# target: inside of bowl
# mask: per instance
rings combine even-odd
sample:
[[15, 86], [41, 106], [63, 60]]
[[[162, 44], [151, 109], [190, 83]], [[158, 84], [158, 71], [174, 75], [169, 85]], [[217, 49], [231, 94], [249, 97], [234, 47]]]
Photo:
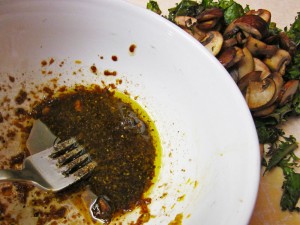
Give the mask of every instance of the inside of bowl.
[[[150, 224], [167, 224], [181, 217], [185, 224], [195, 224], [214, 225], [227, 224], [236, 225], [247, 224], [255, 202], [259, 176], [259, 154], [257, 138], [251, 116], [241, 94], [225, 70], [202, 46], [174, 25], [154, 13], [136, 7], [121, 1], [97, 0], [81, 1], [32, 1], [4, 1], [0, 8], [0, 68], [2, 88], [0, 94], [2, 101], [7, 98], [12, 99], [9, 105], [4, 105], [2, 114], [8, 114], [12, 116], [0, 124], [2, 130], [7, 130], [17, 118], [13, 112], [19, 105], [13, 101], [21, 89], [27, 90], [29, 96], [22, 106], [28, 111], [33, 103], [29, 98], [42, 99], [47, 93], [43, 87], [50, 86], [54, 89], [63, 85], [71, 86], [78, 83], [86, 85], [93, 84], [105, 85], [114, 84], [119, 91], [129, 93], [149, 114], [155, 122], [160, 136], [163, 151], [161, 167], [158, 178], [148, 194], [152, 200], [149, 206], [151, 214]], [[5, 160], [15, 154], [8, 149], [19, 149], [21, 136], [2, 147], [0, 153]], [[67, 219], [71, 219], [74, 214], [81, 214], [74, 221], [80, 225], [85, 218], [78, 208], [72, 206], [75, 202], [68, 202], [70, 211]], [[35, 220], [34, 216], [29, 216], [30, 210], [8, 208], [25, 221]], [[136, 221], [140, 215], [138, 210], [120, 217], [118, 221]], [[116, 76], [105, 76], [105, 71], [116, 72]], [[32, 89], [41, 90], [30, 95]]]

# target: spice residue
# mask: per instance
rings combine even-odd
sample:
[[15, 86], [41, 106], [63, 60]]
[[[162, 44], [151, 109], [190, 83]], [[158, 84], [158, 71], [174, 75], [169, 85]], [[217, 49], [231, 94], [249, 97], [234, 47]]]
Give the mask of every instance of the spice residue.
[[[141, 111], [135, 111], [130, 103], [125, 103], [112, 92], [107, 89], [101, 89], [98, 85], [90, 89], [82, 86], [78, 86], [73, 90], [63, 94], [58, 97], [47, 99], [35, 107], [32, 113], [33, 117], [37, 119], [41, 119], [51, 130], [54, 134], [62, 139], [67, 139], [75, 136], [87, 147], [92, 157], [98, 164], [92, 176], [88, 179], [86, 184], [90, 184], [92, 190], [96, 195], [104, 197], [99, 198], [100, 206], [94, 208], [94, 215], [100, 216], [102, 220], [109, 221], [113, 215], [120, 214], [134, 208], [143, 198], [143, 194], [151, 186], [155, 173], [155, 161], [157, 153], [157, 143], [151, 134], [154, 130], [148, 117]], [[105, 209], [97, 213], [96, 208]]]
[[129, 48], [129, 52], [132, 54], [135, 53], [136, 47], [138, 47], [134, 44], [131, 44]]

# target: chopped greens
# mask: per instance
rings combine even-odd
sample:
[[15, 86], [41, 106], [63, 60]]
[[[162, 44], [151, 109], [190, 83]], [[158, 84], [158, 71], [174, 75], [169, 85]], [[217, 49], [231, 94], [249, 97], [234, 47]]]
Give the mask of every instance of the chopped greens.
[[176, 4], [176, 7], [172, 8], [169, 9], [169, 13], [168, 18], [169, 20], [174, 22], [176, 16], [191, 16], [193, 17], [197, 15], [204, 10], [204, 9], [203, 5], [201, 5], [194, 1], [188, 0], [183, 0], [178, 4]]
[[270, 171], [273, 168], [279, 165], [279, 164], [284, 158], [289, 157], [290, 153], [297, 149], [298, 145], [295, 138], [292, 136], [287, 137], [283, 136], [283, 139], [285, 140], [280, 140], [279, 143], [278, 147], [276, 143], [270, 146], [270, 148], [269, 152], [271, 152], [271, 157], [268, 163], [267, 164], [266, 171]]
[[[300, 46], [298, 42], [298, 48], [290, 66], [288, 66], [287, 71], [285, 75], [286, 78], [291, 79], [300, 79]], [[299, 39], [300, 41], [300, 36]]]
[[290, 38], [294, 41], [297, 47], [295, 55], [290, 66], [288, 66], [287, 71], [285, 76], [290, 79], [300, 79], [300, 12], [298, 12], [298, 16], [295, 19], [295, 20], [293, 24], [291, 24], [290, 29], [286, 28], [285, 27], [285, 31]]
[[291, 23], [290, 29], [286, 28], [285, 29], [286, 32], [289, 37], [293, 39], [296, 43], [296, 44], [299, 48], [300, 40], [300, 12], [298, 12], [298, 15], [295, 19], [294, 23], [292, 25]]
[[[277, 127], [292, 116], [300, 116], [300, 91], [298, 87], [297, 92], [293, 95], [291, 100], [277, 108], [272, 113], [267, 116], [259, 118], [254, 118], [255, 125], [260, 143], [268, 146], [268, 150], [262, 160], [262, 166], [265, 167], [265, 173], [276, 167], [282, 168], [285, 180], [282, 187], [283, 191], [280, 203], [282, 210], [296, 211], [300, 211], [300, 208], [296, 206], [300, 198], [300, 173], [295, 172], [295, 168], [300, 166], [300, 159], [296, 156], [294, 152], [298, 147], [297, 140], [292, 136], [286, 136], [283, 130]], [[231, 22], [247, 13], [250, 9], [248, 5], [244, 8], [239, 4], [233, 0], [203, 0], [198, 2], [190, 0], [183, 0], [174, 7], [169, 9], [169, 14], [165, 17], [175, 23], [175, 17], [180, 16], [188, 16], [196, 18], [201, 13], [205, 10], [211, 8], [221, 8], [224, 14], [222, 23], [228, 26]], [[289, 28], [285, 27], [284, 30], [279, 29], [274, 22], [270, 21], [268, 28], [268, 33], [274, 37], [280, 37], [283, 31], [291, 41], [292, 46], [294, 47], [292, 52], [288, 52], [292, 55], [292, 62], [286, 67], [286, 71], [283, 77], [284, 80], [300, 80], [300, 11], [294, 22]], [[146, 6], [154, 12], [158, 5], [154, 7], [154, 1], [150, 1]]]
[[234, 20], [235, 19], [245, 14], [245, 12], [249, 11], [249, 6], [248, 6], [244, 9], [241, 5], [237, 3], [232, 0], [220, 0], [216, 2], [212, 0], [204, 0], [200, 3], [199, 3], [195, 1], [187, 0], [183, 0], [178, 4], [177, 3], [176, 7], [169, 9], [169, 17], [168, 15], [169, 20], [174, 21], [175, 16], [195, 16], [197, 15], [205, 9], [215, 7], [220, 8], [224, 10], [224, 15], [225, 23], [228, 24]]
[[155, 1], [150, 1], [147, 3], [147, 7], [146, 5], [147, 9], [148, 9], [160, 15], [162, 13], [157, 2]]
[[300, 197], [300, 175], [299, 173], [295, 173], [293, 169], [292, 171], [290, 164], [286, 165], [282, 165], [281, 167], [283, 168], [285, 180], [282, 187], [283, 189], [283, 194], [281, 198], [280, 204], [282, 210], [296, 211], [300, 211], [300, 208], [296, 206]]
[[224, 10], [224, 16], [225, 22], [226, 24], [230, 24], [234, 19], [241, 17], [245, 13], [243, 8], [240, 4], [233, 2], [231, 5]]

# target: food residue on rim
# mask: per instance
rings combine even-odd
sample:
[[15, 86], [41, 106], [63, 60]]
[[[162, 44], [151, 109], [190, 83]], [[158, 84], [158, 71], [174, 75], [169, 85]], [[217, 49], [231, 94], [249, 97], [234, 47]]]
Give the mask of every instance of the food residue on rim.
[[118, 61], [118, 57], [115, 55], [114, 55], [111, 57], [113, 61]]
[[182, 225], [183, 218], [183, 214], [181, 213], [179, 214], [177, 214], [174, 220], [169, 223], [168, 225]]
[[52, 65], [55, 61], [54, 58], [50, 58], [47, 62], [47, 60], [42, 60], [41, 62], [41, 66], [44, 67], [48, 65]]
[[107, 76], [116, 76], [117, 75], [117, 71], [104, 70], [104, 75]]
[[129, 52], [132, 54], [134, 54], [137, 46], [135, 44], [131, 44], [129, 48]]
[[98, 71], [97, 67], [94, 65], [93, 64], [90, 68], [91, 72], [97, 75], [97, 71]]

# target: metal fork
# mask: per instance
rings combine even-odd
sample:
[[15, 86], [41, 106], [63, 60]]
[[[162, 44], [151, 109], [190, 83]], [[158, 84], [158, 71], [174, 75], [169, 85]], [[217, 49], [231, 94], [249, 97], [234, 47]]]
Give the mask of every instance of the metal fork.
[[82, 145], [79, 145], [75, 138], [71, 138], [63, 142], [56, 144], [52, 147], [40, 152], [27, 157], [24, 161], [22, 170], [0, 170], [0, 181], [28, 181], [32, 183], [36, 186], [46, 190], [59, 191], [82, 179], [90, 174], [96, 166], [96, 162], [92, 161], [90, 156]]

